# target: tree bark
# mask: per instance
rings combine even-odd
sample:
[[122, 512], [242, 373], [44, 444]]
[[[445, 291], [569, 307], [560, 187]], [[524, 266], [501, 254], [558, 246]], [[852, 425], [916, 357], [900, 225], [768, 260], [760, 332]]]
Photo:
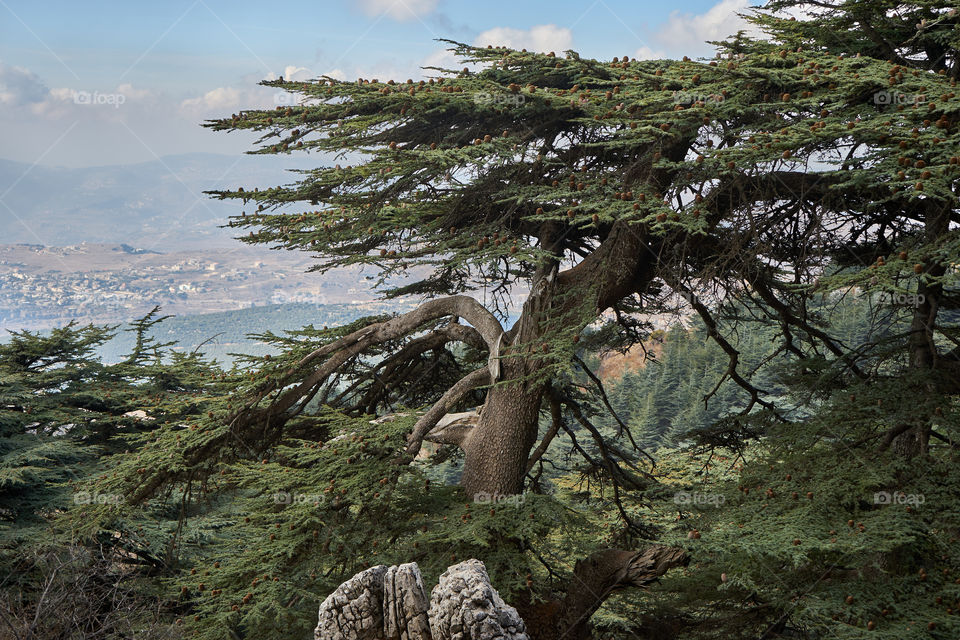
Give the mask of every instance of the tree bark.
[[567, 640], [588, 640], [592, 637], [589, 620], [592, 615], [613, 592], [628, 587], [645, 587], [674, 567], [686, 565], [690, 559], [682, 549], [653, 545], [641, 552], [616, 549], [607, 549], [596, 552], [587, 558], [576, 563], [574, 577], [570, 582], [565, 597], [561, 602], [557, 618], [557, 633], [555, 637]]
[[[542, 384], [529, 385], [522, 381], [514, 381], [490, 388], [477, 425], [473, 428], [463, 444], [465, 455], [463, 476], [461, 482], [467, 496], [476, 499], [480, 495], [496, 496], [517, 494], [522, 491], [527, 459], [536, 440], [540, 405], [544, 390]], [[523, 366], [511, 363], [502, 367], [508, 375], [516, 375]]]
[[527, 462], [538, 433], [540, 407], [547, 382], [534, 376], [542, 364], [539, 343], [546, 332], [545, 322], [550, 316], [554, 293], [557, 285], [557, 268], [555, 264], [541, 267], [534, 276], [530, 292], [515, 327], [510, 331], [511, 340], [508, 345], [498, 344], [499, 376], [488, 392], [478, 423], [464, 443], [464, 470], [461, 482], [467, 496], [476, 500], [479, 495], [493, 496], [518, 494], [522, 491]]
[[[921, 396], [932, 396], [938, 393], [937, 369], [941, 359], [934, 341], [934, 335], [940, 302], [943, 292], [942, 286], [921, 275], [917, 290], [918, 304], [914, 307], [908, 343], [910, 369], [923, 374]], [[911, 458], [927, 454], [931, 428], [930, 421], [924, 416], [918, 416], [916, 425], [896, 437], [893, 444], [894, 451], [902, 457]], [[950, 210], [931, 202], [927, 204], [924, 226], [924, 241], [931, 246], [949, 230]], [[939, 263], [925, 264], [924, 275], [937, 278], [946, 273], [946, 265]]]

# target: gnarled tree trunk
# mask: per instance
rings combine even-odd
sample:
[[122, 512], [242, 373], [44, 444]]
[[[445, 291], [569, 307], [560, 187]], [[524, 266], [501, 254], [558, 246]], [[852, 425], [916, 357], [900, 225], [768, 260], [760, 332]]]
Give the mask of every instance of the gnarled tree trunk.
[[546, 332], [545, 325], [550, 316], [557, 280], [556, 266], [541, 268], [534, 279], [530, 295], [525, 302], [516, 326], [510, 333], [510, 343], [502, 346], [503, 352], [497, 354], [500, 362], [499, 373], [493, 387], [489, 390], [477, 425], [462, 445], [465, 453], [464, 470], [461, 483], [467, 495], [511, 495], [521, 493], [529, 456], [537, 436], [541, 403], [546, 387], [545, 381], [536, 377], [544, 356], [540, 341]]
[[[462, 483], [468, 496], [484, 493], [495, 495], [521, 492], [529, 455], [536, 441], [539, 411], [549, 382], [535, 376], [548, 363], [542, 347], [551, 348], [542, 338], [568, 331], [578, 333], [605, 310], [630, 293], [644, 290], [653, 279], [656, 256], [647, 246], [645, 234], [641, 229], [618, 223], [599, 249], [578, 265], [560, 273], [556, 264], [543, 267], [534, 279], [531, 290], [507, 349], [527, 349], [525, 353], [509, 355], [501, 359], [500, 384], [490, 389], [478, 423], [463, 443], [465, 459]], [[546, 235], [542, 242], [550, 244]]]
[[[522, 489], [528, 456], [537, 436], [539, 412], [543, 393], [543, 385], [527, 385], [522, 382], [512, 382], [493, 388], [489, 391], [478, 422], [462, 445], [465, 453], [464, 470], [461, 483], [467, 496], [474, 499], [482, 493], [492, 496], [519, 494]], [[519, 367], [505, 366], [506, 371], [510, 372]]]

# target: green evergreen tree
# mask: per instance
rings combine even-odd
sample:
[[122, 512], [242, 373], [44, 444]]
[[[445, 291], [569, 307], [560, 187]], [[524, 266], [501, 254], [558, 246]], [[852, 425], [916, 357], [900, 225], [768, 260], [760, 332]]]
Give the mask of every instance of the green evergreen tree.
[[[110, 539], [166, 575], [161, 605], [199, 638], [286, 637], [307, 631], [318, 598], [344, 577], [373, 562], [416, 559], [431, 574], [465, 554], [486, 560], [502, 592], [525, 613], [548, 611], [539, 638], [588, 638], [588, 621], [615, 588], [630, 586], [627, 568], [582, 560], [608, 547], [634, 551], [652, 540], [687, 546], [696, 562], [651, 597], [622, 596], [637, 608], [633, 618], [618, 616], [614, 601], [596, 617], [609, 633], [636, 634], [652, 612], [689, 637], [823, 636], [954, 637], [956, 512], [950, 501], [956, 440], [957, 332], [937, 315], [957, 306], [957, 16], [945, 6], [857, 0], [814, 5], [821, 20], [793, 20], [778, 11], [798, 4], [776, 1], [754, 18], [767, 36], [723, 41], [717, 61], [611, 61], [451, 44], [478, 71], [439, 70], [429, 83], [321, 80], [265, 83], [306, 97], [303, 106], [244, 112], [208, 124], [216, 130], [247, 129], [263, 133], [259, 153], [362, 151], [360, 164], [317, 168], [287, 187], [217, 191], [249, 207], [230, 222], [248, 241], [319, 254], [318, 270], [362, 263], [385, 278], [422, 266], [425, 278], [383, 293], [427, 297], [413, 312], [263, 338], [280, 351], [217, 374], [195, 359], [176, 361], [172, 373], [140, 349], [126, 367], [155, 367], [152, 432], [109, 435], [131, 446], [88, 482], [90, 490], [127, 496], [125, 504], [73, 509], [63, 524], [83, 539]], [[724, 496], [724, 507], [676, 502], [675, 484], [659, 484], [630, 430], [599, 422], [592, 408], [610, 404], [577, 354], [582, 350], [636, 345], [650, 333], [640, 314], [667, 310], [674, 295], [683, 293], [724, 360], [708, 358], [720, 405], [740, 409], [695, 434], [697, 449], [663, 461], [687, 488]], [[913, 293], [923, 300], [896, 312], [909, 328], [852, 347], [832, 334], [818, 309], [824, 292], [854, 290], [870, 294]], [[671, 331], [655, 379], [653, 433], [663, 435], [694, 387], [679, 355], [690, 334]], [[769, 347], [794, 361], [790, 388], [763, 389], [750, 377], [752, 345], [737, 339], [755, 323], [776, 329]], [[464, 451], [460, 488], [435, 482], [414, 458], [428, 437]], [[503, 298], [486, 308], [464, 294], [489, 280], [529, 291], [516, 322], [506, 329]], [[543, 455], [558, 438], [576, 455], [576, 479], [542, 486], [531, 472], [555, 461]], [[875, 491], [929, 496], [923, 510], [885, 509], [870, 500]], [[479, 405], [483, 412], [439, 431], [440, 419]], [[476, 505], [483, 494], [511, 497], [506, 506]], [[605, 585], [599, 596], [583, 597], [583, 583]], [[144, 383], [139, 377], [129, 400], [142, 403]], [[723, 317], [733, 299], [746, 317]], [[275, 495], [320, 496], [324, 499], [279, 501]], [[723, 304], [706, 305], [707, 294], [720, 291]], [[774, 403], [786, 392], [793, 401], [786, 409]]]

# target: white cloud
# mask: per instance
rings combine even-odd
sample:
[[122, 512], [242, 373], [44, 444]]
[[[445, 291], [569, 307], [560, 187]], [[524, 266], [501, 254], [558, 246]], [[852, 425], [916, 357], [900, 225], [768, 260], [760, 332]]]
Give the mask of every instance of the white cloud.
[[[210, 90], [200, 96], [186, 99], [179, 103], [180, 110], [189, 117], [206, 116], [222, 117], [225, 111], [240, 109], [273, 108], [279, 105], [287, 105], [297, 103], [300, 95], [276, 89], [261, 87], [256, 84], [262, 76], [248, 75], [243, 79], [244, 83], [241, 87], [225, 86]], [[280, 73], [270, 72], [262, 79], [275, 80], [281, 77], [287, 81], [309, 81], [323, 74], [316, 74], [308, 68], [295, 65], [286, 65]], [[344, 74], [340, 69], [334, 69], [326, 74], [332, 77], [343, 78]]]
[[299, 81], [304, 81], [312, 79], [314, 76], [310, 70], [304, 67], [299, 67], [292, 65], [287, 65], [284, 70], [283, 77], [288, 80]]
[[132, 84], [126, 83], [118, 86], [115, 93], [122, 94], [128, 100], [142, 100], [154, 98], [155, 96], [153, 91], [146, 89], [138, 89], [132, 86]]
[[183, 100], [180, 105], [183, 110], [193, 112], [203, 112], [217, 110], [229, 110], [242, 105], [245, 97], [244, 92], [232, 87], [220, 87], [209, 91], [200, 97]]
[[[0, 63], [0, 130], [5, 132], [0, 157], [31, 163], [43, 156], [48, 163], [82, 166], [146, 161], [158, 156], [198, 151], [239, 154], [248, 149], [253, 139], [250, 135], [222, 136], [196, 126], [205, 119], [227, 116], [238, 108], [274, 108], [276, 90], [255, 85], [263, 74], [251, 74], [247, 84], [218, 87], [209, 91], [177, 96], [129, 83], [113, 87], [84, 85], [48, 88], [49, 84], [29, 70]], [[306, 71], [292, 65], [284, 74], [300, 77]]]
[[50, 97], [53, 101], [66, 102], [72, 102], [76, 93], [76, 89], [66, 88], [55, 88], [49, 91]]
[[439, 0], [359, 0], [359, 5], [366, 14], [372, 16], [387, 15], [395, 20], [404, 21], [426, 16], [435, 10]]
[[558, 53], [572, 48], [573, 38], [572, 32], [569, 28], [559, 27], [552, 24], [536, 25], [527, 30], [518, 29], [507, 27], [497, 27], [483, 32], [474, 41], [475, 46], [504, 46], [515, 49], [521, 49], [525, 48], [533, 51], [546, 52], [553, 51]]
[[462, 68], [463, 65], [452, 51], [442, 49], [434, 52], [425, 59], [422, 66], [427, 67], [435, 67], [449, 69], [455, 69]]
[[[503, 46], [518, 50], [525, 49], [541, 52], [552, 51], [559, 54], [564, 51], [572, 48], [573, 38], [571, 30], [551, 24], [533, 26], [527, 30], [504, 27], [496, 27], [483, 32], [474, 39], [473, 45], [479, 47], [493, 46], [498, 47]], [[421, 66], [457, 70], [466, 67], [477, 71], [482, 65], [462, 62], [450, 49], [438, 49], [424, 59]], [[420, 76], [435, 75], [433, 71], [427, 72], [420, 71]]]
[[636, 50], [633, 57], [638, 60], [651, 60], [662, 59], [668, 56], [666, 53], [660, 50], [655, 50], [647, 46], [642, 46]]
[[305, 67], [300, 67], [293, 65], [287, 65], [279, 75], [271, 71], [265, 78], [267, 80], [274, 80], [280, 77], [288, 81], [306, 81], [314, 78], [315, 76], [311, 70]]
[[671, 13], [666, 23], [661, 26], [654, 38], [658, 44], [675, 54], [701, 54], [710, 52], [710, 46], [704, 43], [709, 40], [722, 40], [742, 29], [755, 36], [760, 32], [736, 14], [746, 12], [751, 6], [748, 0], [721, 0], [704, 14], [693, 14], [676, 11]]
[[[11, 114], [28, 112], [40, 121], [50, 121], [65, 117], [88, 119], [115, 118], [120, 107], [128, 109], [135, 103], [139, 102], [149, 108], [157, 103], [156, 94], [149, 90], [139, 89], [128, 83], [119, 85], [114, 90], [103, 90], [93, 87], [62, 87], [48, 88], [41, 78], [28, 69], [0, 63], [0, 102]], [[91, 108], [101, 106], [113, 107], [109, 109]]]
[[19, 106], [43, 102], [48, 99], [50, 92], [37, 75], [25, 68], [7, 65], [0, 61], [0, 104], [11, 106]]

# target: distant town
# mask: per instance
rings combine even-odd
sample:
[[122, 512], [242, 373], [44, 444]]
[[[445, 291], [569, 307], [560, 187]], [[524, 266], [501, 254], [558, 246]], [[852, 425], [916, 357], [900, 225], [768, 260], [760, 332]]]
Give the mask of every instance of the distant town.
[[123, 322], [143, 315], [156, 305], [160, 305], [165, 314], [188, 315], [243, 309], [252, 306], [289, 303], [346, 304], [376, 307], [374, 295], [359, 269], [323, 275], [305, 272], [312, 263], [308, 255], [243, 247], [237, 249], [162, 253], [135, 248], [129, 245], [83, 244], [63, 247], [51, 247], [35, 244], [0, 245], [0, 329], [40, 329], [63, 325], [71, 320], [96, 323]]

